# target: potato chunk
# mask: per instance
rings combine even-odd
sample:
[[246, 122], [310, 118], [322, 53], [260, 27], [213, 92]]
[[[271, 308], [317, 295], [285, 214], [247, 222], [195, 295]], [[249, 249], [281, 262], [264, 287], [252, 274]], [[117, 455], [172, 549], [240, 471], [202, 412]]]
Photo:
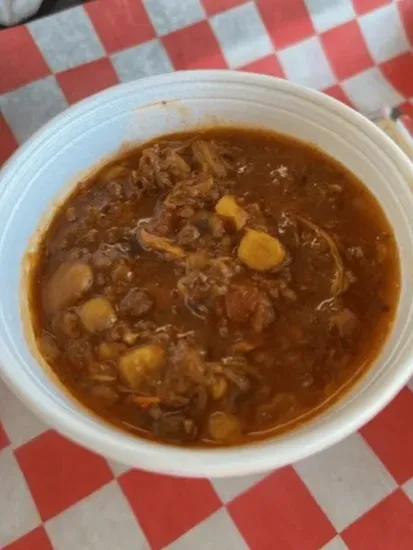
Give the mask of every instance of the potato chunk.
[[209, 389], [210, 391], [211, 396], [213, 400], [218, 400], [222, 398], [227, 391], [228, 389], [228, 383], [227, 381], [224, 377], [220, 376], [219, 377], [215, 377], [215, 378], [212, 384]]
[[78, 300], [90, 289], [93, 283], [93, 272], [91, 268], [87, 263], [80, 262], [67, 263], [61, 264], [51, 277], [46, 285], [44, 297], [44, 304], [46, 309], [49, 313], [54, 314], [67, 307], [74, 304]]
[[115, 312], [109, 300], [103, 297], [94, 297], [83, 304], [79, 309], [78, 314], [84, 327], [90, 332], [94, 333], [109, 329], [115, 324], [117, 317]]
[[119, 366], [120, 374], [124, 382], [134, 389], [138, 389], [143, 380], [155, 374], [165, 363], [165, 352], [162, 346], [155, 344], [150, 344], [135, 348], [121, 356], [119, 360]]
[[209, 416], [208, 423], [208, 431], [211, 438], [216, 441], [223, 442], [231, 441], [241, 434], [241, 427], [239, 422], [235, 416], [221, 411], [216, 411]]
[[174, 245], [166, 238], [157, 236], [150, 233], [144, 229], [141, 229], [138, 234], [138, 238], [139, 242], [143, 247], [166, 253], [173, 258], [181, 259], [185, 257], [185, 252], [181, 247]]
[[246, 211], [238, 205], [234, 196], [230, 195], [224, 195], [218, 202], [215, 207], [216, 212], [220, 215], [231, 219], [234, 223], [237, 230], [241, 230], [245, 225], [248, 219], [248, 215]]
[[279, 266], [284, 261], [286, 254], [285, 249], [278, 239], [269, 235], [264, 232], [256, 230], [248, 230], [242, 239], [238, 249], [238, 256], [239, 260], [252, 269], [263, 272]]

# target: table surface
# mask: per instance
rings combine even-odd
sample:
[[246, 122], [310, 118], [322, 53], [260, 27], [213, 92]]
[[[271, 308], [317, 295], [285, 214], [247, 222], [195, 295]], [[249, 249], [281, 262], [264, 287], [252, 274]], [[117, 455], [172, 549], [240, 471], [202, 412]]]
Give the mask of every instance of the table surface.
[[[327, 451], [289, 467], [264, 475], [224, 480], [194, 480], [173, 478], [127, 469], [81, 448], [44, 426], [0, 383], [0, 548], [11, 550], [136, 550], [167, 548], [171, 550], [413, 550], [413, 393], [407, 386], [380, 415], [363, 429]], [[78, 100], [118, 82], [178, 69], [199, 68], [236, 68], [280, 76], [319, 89], [368, 114], [384, 106], [399, 106], [413, 114], [413, 3], [409, 0], [258, 0], [101, 0], [0, 32], [0, 162], [47, 120]]]

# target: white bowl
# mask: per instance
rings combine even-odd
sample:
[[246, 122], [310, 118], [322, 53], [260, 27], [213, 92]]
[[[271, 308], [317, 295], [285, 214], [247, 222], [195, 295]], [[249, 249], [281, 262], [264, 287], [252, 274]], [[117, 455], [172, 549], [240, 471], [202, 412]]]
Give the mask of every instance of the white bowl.
[[[404, 385], [413, 373], [413, 297], [411, 277], [413, 262], [413, 201], [409, 183], [413, 181], [413, 165], [389, 138], [365, 118], [329, 97], [286, 81], [258, 75], [221, 71], [197, 71], [158, 76], [117, 86], [81, 102], [54, 119], [37, 133], [13, 156], [0, 173], [0, 352], [1, 374], [16, 394], [36, 413], [62, 433], [77, 442], [114, 460], [148, 470], [186, 476], [226, 476], [248, 474], [283, 466], [322, 450], [352, 433], [378, 413]], [[24, 256], [37, 231], [45, 226], [52, 210], [51, 206], [72, 188], [80, 174], [130, 141], [141, 141], [170, 132], [222, 124], [252, 126], [277, 130], [313, 143], [341, 162], [361, 178], [378, 199], [394, 229], [401, 260], [401, 294], [394, 328], [380, 355], [367, 373], [337, 404], [303, 426], [283, 435], [247, 446], [221, 449], [185, 449], [145, 441], [121, 432], [94, 416], [70, 397], [44, 367], [33, 349], [31, 327], [23, 322], [27, 315], [26, 291], [21, 285], [24, 278]]]

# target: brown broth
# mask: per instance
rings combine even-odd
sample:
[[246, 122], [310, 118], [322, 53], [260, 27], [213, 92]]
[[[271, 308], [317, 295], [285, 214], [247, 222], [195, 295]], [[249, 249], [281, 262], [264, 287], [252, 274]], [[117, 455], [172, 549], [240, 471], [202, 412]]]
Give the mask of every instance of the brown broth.
[[[274, 133], [240, 128], [212, 129], [200, 133], [176, 134], [146, 144], [111, 163], [87, 181], [82, 182], [57, 211], [41, 242], [32, 271], [30, 294], [32, 320], [39, 349], [62, 383], [79, 401], [112, 424], [143, 437], [180, 445], [225, 445], [249, 442], [291, 428], [334, 400], [367, 370], [378, 354], [391, 329], [398, 302], [400, 282], [399, 259], [393, 232], [378, 202], [361, 181], [339, 163], [308, 144]], [[237, 251], [248, 228], [271, 235], [286, 251], [286, 258], [275, 270], [260, 273], [237, 260]], [[91, 268], [94, 281], [71, 299], [51, 305], [51, 282], [58, 268], [78, 262]], [[133, 385], [119, 366], [122, 356], [145, 345], [164, 350], [161, 362], [151, 373], [147, 369]], [[81, 306], [92, 297], [104, 297], [112, 307], [112, 319], [101, 316], [108, 323], [91, 331], [86, 328]], [[185, 253], [184, 260], [143, 247], [137, 235], [150, 217], [148, 232], [166, 239]], [[248, 215], [247, 225], [237, 231], [232, 219], [212, 214], [221, 196], [230, 194]], [[220, 144], [215, 150], [218, 167], [197, 161], [192, 144], [197, 139]], [[149, 177], [141, 153], [159, 142], [164, 169]], [[183, 199], [172, 196], [174, 188], [192, 178], [204, 185], [212, 177], [212, 188], [194, 198], [185, 182]], [[185, 261], [205, 250], [210, 260], [219, 259], [219, 276], [211, 272], [211, 263], [191, 271]], [[220, 420], [223, 412], [225, 437], [212, 437], [211, 421]], [[168, 146], [191, 169], [176, 163], [165, 169]], [[197, 280], [189, 295], [177, 290], [186, 275]], [[235, 271], [227, 280], [221, 258]], [[136, 301], [125, 298], [132, 289], [140, 293]], [[339, 256], [341, 271], [335, 261], [331, 240]], [[113, 357], [107, 358], [102, 343], [109, 345]], [[176, 202], [166, 207], [168, 193]], [[336, 278], [340, 284], [339, 292], [334, 292]]]

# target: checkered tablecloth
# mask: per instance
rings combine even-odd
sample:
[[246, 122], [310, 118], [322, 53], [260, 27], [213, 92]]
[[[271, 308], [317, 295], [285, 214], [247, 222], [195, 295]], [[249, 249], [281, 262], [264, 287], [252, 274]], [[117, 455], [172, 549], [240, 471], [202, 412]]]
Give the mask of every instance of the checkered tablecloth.
[[[195, 480], [166, 477], [126, 468], [80, 448], [43, 425], [0, 383], [0, 548], [11, 550], [209, 550], [413, 550], [413, 392], [406, 387], [386, 410], [360, 431], [324, 453], [267, 475], [224, 480]], [[322, 90], [368, 114], [384, 106], [399, 106], [413, 114], [413, 4], [411, 0], [188, 0], [99, 0], [26, 25], [0, 31], [0, 162], [47, 120], [78, 100], [118, 82], [178, 69], [197, 68], [237, 68], [280, 76]]]

